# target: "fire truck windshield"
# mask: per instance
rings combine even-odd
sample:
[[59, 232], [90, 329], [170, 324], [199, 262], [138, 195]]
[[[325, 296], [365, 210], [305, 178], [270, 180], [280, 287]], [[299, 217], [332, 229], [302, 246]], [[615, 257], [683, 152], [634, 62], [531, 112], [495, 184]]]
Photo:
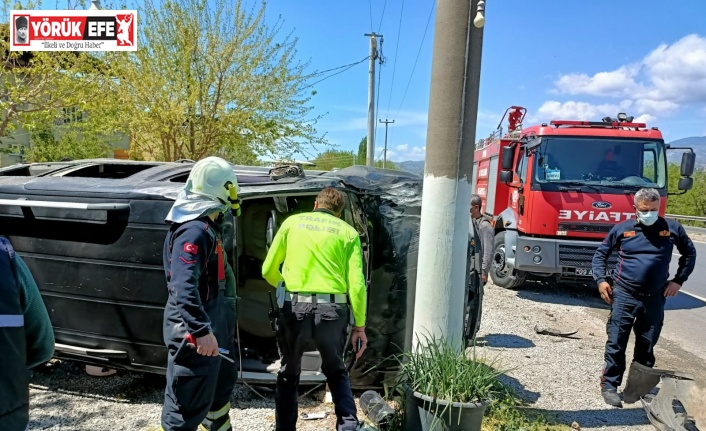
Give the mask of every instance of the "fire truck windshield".
[[628, 187], [643, 187], [664, 188], [666, 184], [666, 150], [663, 142], [654, 140], [618, 139], [590, 137], [544, 137], [534, 152], [534, 180], [539, 183], [563, 183]]

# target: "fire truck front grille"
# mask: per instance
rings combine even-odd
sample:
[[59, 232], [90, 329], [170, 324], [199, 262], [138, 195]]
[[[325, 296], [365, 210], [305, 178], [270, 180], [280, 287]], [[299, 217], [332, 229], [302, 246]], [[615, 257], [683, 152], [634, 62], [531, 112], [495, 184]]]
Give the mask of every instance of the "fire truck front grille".
[[[561, 267], [580, 268], [585, 268], [590, 269], [592, 266], [592, 259], [599, 244], [595, 246], [581, 245], [565, 245], [559, 244], [559, 259]], [[608, 265], [609, 269], [615, 268], [618, 260], [617, 254], [613, 253], [608, 260]]]
[[585, 233], [603, 233], [607, 234], [611, 230], [614, 225], [613, 224], [591, 223], [560, 223], [558, 226], [558, 230], [561, 231], [580, 232]]

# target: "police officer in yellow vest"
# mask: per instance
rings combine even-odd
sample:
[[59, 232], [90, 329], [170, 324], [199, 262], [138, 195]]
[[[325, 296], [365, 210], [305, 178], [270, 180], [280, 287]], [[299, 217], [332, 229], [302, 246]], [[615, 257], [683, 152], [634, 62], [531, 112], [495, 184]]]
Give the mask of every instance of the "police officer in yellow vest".
[[[283, 280], [286, 292], [283, 305], [277, 320], [277, 340], [281, 356], [281, 366], [277, 379], [276, 400], [276, 431], [292, 431], [296, 429], [298, 409], [298, 389], [302, 357], [306, 344], [312, 339], [321, 356], [321, 368], [326, 377], [335, 407], [338, 431], [353, 431], [357, 429], [358, 421], [349, 379], [343, 360], [347, 330], [352, 312], [355, 325], [351, 339], [356, 352], [356, 357], [360, 357], [366, 347], [365, 327], [367, 295], [362, 266], [362, 255], [359, 235], [355, 229], [340, 218], [344, 207], [344, 198], [341, 192], [332, 188], [325, 188], [317, 196], [313, 212], [292, 215], [284, 221], [274, 238], [262, 268], [262, 276], [275, 287]], [[279, 267], [283, 264], [281, 275]]]

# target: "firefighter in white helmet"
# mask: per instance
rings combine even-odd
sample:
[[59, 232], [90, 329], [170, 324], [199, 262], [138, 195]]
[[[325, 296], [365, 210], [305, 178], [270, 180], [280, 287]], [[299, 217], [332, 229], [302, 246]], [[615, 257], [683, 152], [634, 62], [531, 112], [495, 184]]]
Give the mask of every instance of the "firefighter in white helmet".
[[[235, 279], [223, 246], [223, 219], [230, 209], [237, 216], [240, 212], [237, 180], [231, 165], [219, 157], [209, 157], [196, 162], [184, 187], [166, 218], [166, 222], [171, 224], [164, 246], [163, 259], [169, 295], [164, 314], [164, 338], [168, 351], [167, 381], [161, 423], [164, 431], [232, 430], [229, 417], [230, 398], [236, 379], [236, 359], [234, 343], [235, 315]], [[229, 357], [233, 362], [223, 359]]]

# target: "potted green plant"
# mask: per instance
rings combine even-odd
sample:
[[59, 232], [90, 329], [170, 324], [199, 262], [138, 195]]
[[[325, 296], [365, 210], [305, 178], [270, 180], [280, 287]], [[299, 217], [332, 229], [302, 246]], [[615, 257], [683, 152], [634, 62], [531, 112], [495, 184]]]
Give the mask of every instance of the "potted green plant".
[[497, 377], [502, 373], [478, 358], [473, 347], [471, 357], [467, 357], [463, 342], [454, 343], [442, 338], [425, 336], [411, 352], [406, 352], [396, 356], [399, 362], [397, 384], [405, 396], [405, 430], [438, 431], [442, 430], [455, 431], [481, 430], [481, 425], [486, 409], [494, 397], [502, 393], [503, 387]]

